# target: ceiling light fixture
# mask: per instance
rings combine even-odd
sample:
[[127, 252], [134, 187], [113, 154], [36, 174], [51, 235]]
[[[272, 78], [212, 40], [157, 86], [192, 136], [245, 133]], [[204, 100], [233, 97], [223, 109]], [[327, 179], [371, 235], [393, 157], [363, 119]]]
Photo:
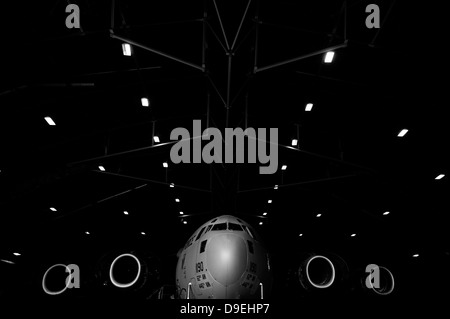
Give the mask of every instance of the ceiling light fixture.
[[383, 215], [387, 215], [391, 212], [387, 211], [383, 213]]
[[123, 43], [122, 46], [123, 55], [126, 56], [131, 56], [132, 52], [131, 51], [131, 45], [127, 43]]
[[148, 107], [149, 105], [149, 99], [145, 97], [141, 98], [141, 103], [143, 107]]
[[128, 211], [123, 211], [124, 216], [125, 215], [129, 215]]
[[58, 211], [55, 209], [57, 208], [52, 207], [50, 207], [50, 210], [54, 212]]
[[398, 133], [398, 137], [403, 137], [407, 134], [408, 130], [409, 129], [403, 129]]
[[324, 61], [326, 63], [331, 63], [333, 61], [334, 55], [335, 54], [334, 51], [329, 51], [325, 54]]
[[305, 111], [311, 111], [313, 107], [313, 103], [307, 103], [305, 109]]
[[292, 139], [291, 145], [293, 146], [297, 146], [298, 144], [298, 140], [296, 139]]
[[17, 256], [21, 256], [21, 254], [17, 252], [14, 252], [13, 255]]
[[281, 169], [284, 170], [288, 169], [287, 168], [287, 165], [282, 165]]
[[51, 117], [46, 117], [43, 119], [45, 119], [47, 123], [51, 126], [55, 126], [56, 125], [54, 121], [53, 121]]
[[164, 168], [168, 168], [168, 163], [167, 162], [163, 162], [163, 166]]
[[156, 143], [160, 143], [160, 141], [159, 137], [155, 135], [153, 138], [154, 142]]
[[321, 217], [321, 214], [320, 213], [315, 216], [317, 217]]
[[175, 202], [179, 203], [177, 202], [180, 202], [180, 199], [176, 198], [175, 201]]
[[102, 166], [98, 166], [98, 169], [101, 171], [105, 171], [105, 168]]
[[445, 178], [445, 174], [441, 174], [439, 175], [434, 179], [439, 180], [443, 178], [444, 176]]

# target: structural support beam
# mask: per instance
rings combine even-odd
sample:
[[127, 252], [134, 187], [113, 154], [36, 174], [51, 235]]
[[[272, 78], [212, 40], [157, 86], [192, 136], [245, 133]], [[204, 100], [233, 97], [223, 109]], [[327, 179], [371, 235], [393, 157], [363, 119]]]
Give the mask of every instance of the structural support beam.
[[161, 51], [151, 48], [148, 46], [138, 43], [134, 41], [115, 34], [111, 32], [111, 37], [122, 41], [151, 52], [164, 57], [183, 64], [199, 70], [203, 72], [206, 70], [201, 66], [195, 64], [181, 59], [165, 53]]
[[[277, 185], [279, 189], [284, 188], [299, 186], [310, 184], [319, 183], [321, 183], [333, 181], [350, 178], [357, 177], [357, 175], [353, 174], [351, 175], [347, 175], [317, 179], [306, 181], [293, 183]], [[274, 188], [273, 186], [268, 186], [270, 187], [265, 187], [249, 189], [241, 190], [237, 192], [239, 193], [243, 193], [257, 191], [266, 190], [270, 190]]]
[[241, 29], [245, 18], [247, 14], [247, 12], [251, 3], [251, 0], [249, 0], [244, 13], [242, 17], [241, 21], [234, 39], [231, 47], [231, 51], [233, 51]]
[[347, 40], [343, 43], [338, 45], [333, 46], [320, 50], [310, 53], [294, 58], [290, 59], [270, 65], [259, 68], [257, 67], [256, 66], [254, 72], [257, 73], [259, 72], [268, 70], [288, 64], [302, 60], [308, 58], [318, 55], [326, 53], [326, 52], [335, 50], [346, 47], [347, 45]]
[[213, 0], [213, 1], [218, 18], [221, 29], [224, 37], [227, 50], [228, 52], [230, 49], [230, 48], [226, 34], [224, 28], [220, 15], [216, 2], [216, 0]]

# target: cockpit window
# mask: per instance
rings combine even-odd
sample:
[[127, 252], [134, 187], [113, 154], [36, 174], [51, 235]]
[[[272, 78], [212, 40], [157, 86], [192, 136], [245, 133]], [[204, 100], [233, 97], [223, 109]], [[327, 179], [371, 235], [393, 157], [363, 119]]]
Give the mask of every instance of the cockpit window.
[[206, 229], [205, 234], [209, 231], [210, 231], [213, 225], [211, 224], [209, 225], [208, 225]]
[[255, 238], [253, 233], [250, 228], [244, 225], [245, 226], [243, 226], [246, 232], [253, 238]]
[[205, 229], [205, 227], [203, 227], [198, 234], [195, 240], [197, 241], [201, 236], [203, 233]]
[[253, 254], [254, 252], [253, 244], [252, 242], [248, 240], [248, 242], [247, 240], [248, 244], [249, 252]]
[[201, 242], [200, 249], [200, 253], [203, 253], [205, 250], [206, 245], [207, 241], [208, 240], [205, 240]]
[[242, 227], [241, 226], [241, 225], [233, 223], [229, 222], [231, 223], [228, 223], [228, 230], [235, 231], [243, 231]]
[[217, 223], [219, 224], [215, 224], [212, 229], [212, 231], [222, 230], [226, 230], [227, 228], [227, 223]]

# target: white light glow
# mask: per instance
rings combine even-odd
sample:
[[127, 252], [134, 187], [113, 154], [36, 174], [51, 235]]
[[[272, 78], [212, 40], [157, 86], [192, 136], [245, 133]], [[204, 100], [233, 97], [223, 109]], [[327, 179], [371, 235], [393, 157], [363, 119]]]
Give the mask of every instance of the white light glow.
[[17, 256], [21, 256], [21, 254], [16, 252], [14, 252], [13, 255]]
[[174, 185], [174, 183], [170, 183], [170, 187], [172, 188], [176, 187]]
[[325, 54], [324, 62], [326, 63], [330, 63], [332, 62], [334, 57], [334, 52], [332, 51], [330, 51]]
[[269, 198], [268, 203], [271, 204], [272, 202], [271, 198], [270, 200]]
[[90, 235], [90, 232], [88, 231], [85, 232], [86, 235]]
[[267, 214], [267, 212], [265, 212], [264, 211], [263, 216], [266, 216]]
[[403, 129], [398, 133], [398, 137], [403, 137], [407, 134], [408, 130], [409, 129]]
[[131, 45], [127, 43], [123, 43], [122, 46], [123, 55], [126, 56], [131, 56]]
[[350, 235], [352, 236], [350, 237], [355, 237], [357, 235], [354, 233]]
[[278, 189], [278, 185], [275, 185], [274, 188], [276, 191]]
[[142, 99], [141, 97], [141, 103], [143, 107], [147, 107], [149, 106], [149, 102], [148, 98], [143, 97]]
[[154, 142], [156, 143], [160, 143], [160, 141], [159, 137], [155, 135], [153, 138]]
[[57, 208], [52, 207], [50, 207], [50, 210], [54, 212], [58, 211], [55, 209]]
[[124, 211], [123, 214], [125, 215], [129, 215], [128, 211]]
[[182, 215], [185, 213], [182, 211], [180, 211], [179, 214]]
[[284, 170], [288, 169], [287, 168], [287, 165], [282, 165], [281, 169]]
[[297, 146], [298, 144], [298, 140], [296, 139], [292, 139], [291, 145], [293, 146]]
[[51, 117], [46, 117], [44, 118], [49, 125], [54, 126], [56, 125], [54, 121], [53, 121]]
[[163, 166], [164, 168], [168, 168], [168, 163], [167, 162], [163, 162]]
[[301, 233], [300, 232], [299, 237], [302, 237], [304, 235]]
[[0, 261], [4, 262], [5, 263], [12, 264], [16, 264], [13, 262], [8, 260], [0, 259]]
[[321, 217], [321, 214], [320, 213], [315, 216], [317, 217]]
[[179, 203], [177, 202], [180, 202], [180, 199], [176, 198], [175, 201], [175, 202]]
[[141, 235], [146, 235], [146, 233], [145, 232], [141, 232]]
[[313, 107], [313, 103], [307, 103], [306, 108], [305, 106], [305, 111], [311, 111]]
[[263, 225], [263, 222], [260, 222], [259, 225]]
[[445, 178], [445, 174], [441, 174], [439, 175], [434, 179], [439, 180], [443, 178], [444, 176]]
[[183, 224], [187, 224], [187, 221], [183, 221]]
[[383, 215], [387, 215], [391, 212], [387, 211], [383, 213]]
[[102, 166], [98, 166], [99, 170], [101, 171], [105, 171], [105, 168]]
[[419, 257], [419, 254], [414, 254], [413, 256], [414, 258]]

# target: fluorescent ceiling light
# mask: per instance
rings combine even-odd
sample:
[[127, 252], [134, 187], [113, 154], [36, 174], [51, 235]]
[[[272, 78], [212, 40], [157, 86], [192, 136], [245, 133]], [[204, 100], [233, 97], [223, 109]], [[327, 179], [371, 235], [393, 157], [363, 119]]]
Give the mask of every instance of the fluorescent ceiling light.
[[408, 129], [403, 129], [398, 133], [398, 137], [404, 137], [408, 131]]
[[88, 231], [85, 232], [86, 235], [90, 235], [90, 232]]
[[146, 235], [146, 233], [145, 232], [141, 232], [141, 235]]
[[418, 255], [420, 254], [414, 254], [413, 257], [415, 257], [415, 258], [420, 256]]
[[185, 213], [182, 211], [180, 211], [179, 214], [182, 215]]
[[291, 145], [293, 146], [297, 146], [298, 144], [298, 140], [296, 139], [292, 139]]
[[99, 170], [101, 171], [105, 171], [105, 168], [102, 166], [98, 166]]
[[439, 180], [443, 178], [444, 176], [445, 178], [445, 174], [441, 174], [439, 175], [434, 179]]
[[14, 252], [13, 255], [17, 256], [21, 256], [21, 254], [16, 252]]
[[282, 165], [281, 169], [284, 170], [288, 169], [287, 168], [287, 165]]
[[183, 224], [187, 224], [187, 221], [183, 221]]
[[327, 63], [331, 63], [333, 61], [334, 55], [334, 51], [330, 51], [325, 54], [324, 62]]
[[175, 183], [170, 183], [170, 187], [172, 188], [175, 187], [174, 184]]
[[302, 237], [304, 235], [301, 233], [300, 232], [299, 237]]
[[259, 225], [263, 225], [263, 222], [260, 222]]
[[154, 142], [156, 143], [160, 143], [160, 141], [159, 137], [155, 135], [153, 138]]
[[305, 106], [305, 111], [311, 111], [313, 107], [313, 103], [307, 103], [306, 108]]
[[44, 118], [49, 125], [54, 126], [56, 125], [54, 121], [53, 121], [51, 117], [46, 117]]
[[355, 237], [357, 235], [354, 233], [350, 235], [352, 236], [350, 237]]
[[180, 202], [180, 199], [176, 198], [175, 201], [176, 202]]
[[16, 264], [13, 262], [8, 260], [0, 259], [0, 261], [10, 264]]
[[163, 166], [164, 168], [168, 168], [168, 163], [167, 162], [163, 162]]
[[391, 212], [387, 211], [383, 213], [383, 215], [387, 215]]
[[58, 211], [53, 207], [50, 207], [50, 210], [54, 212]]
[[315, 216], [317, 217], [321, 217], [321, 214], [320, 213]]
[[267, 214], [267, 212], [265, 212], [264, 211], [263, 216], [266, 216]]
[[273, 202], [272, 201], [270, 198], [268, 201], [269, 204]]
[[131, 56], [131, 45], [127, 43], [123, 43], [122, 46], [123, 55], [126, 56]]
[[149, 106], [149, 102], [148, 98], [143, 97], [142, 99], [141, 97], [141, 103], [143, 107], [147, 107]]
[[275, 185], [274, 188], [276, 191], [278, 189], [278, 185]]
[[129, 215], [128, 211], [124, 211], [124, 213], [123, 211], [124, 215]]

